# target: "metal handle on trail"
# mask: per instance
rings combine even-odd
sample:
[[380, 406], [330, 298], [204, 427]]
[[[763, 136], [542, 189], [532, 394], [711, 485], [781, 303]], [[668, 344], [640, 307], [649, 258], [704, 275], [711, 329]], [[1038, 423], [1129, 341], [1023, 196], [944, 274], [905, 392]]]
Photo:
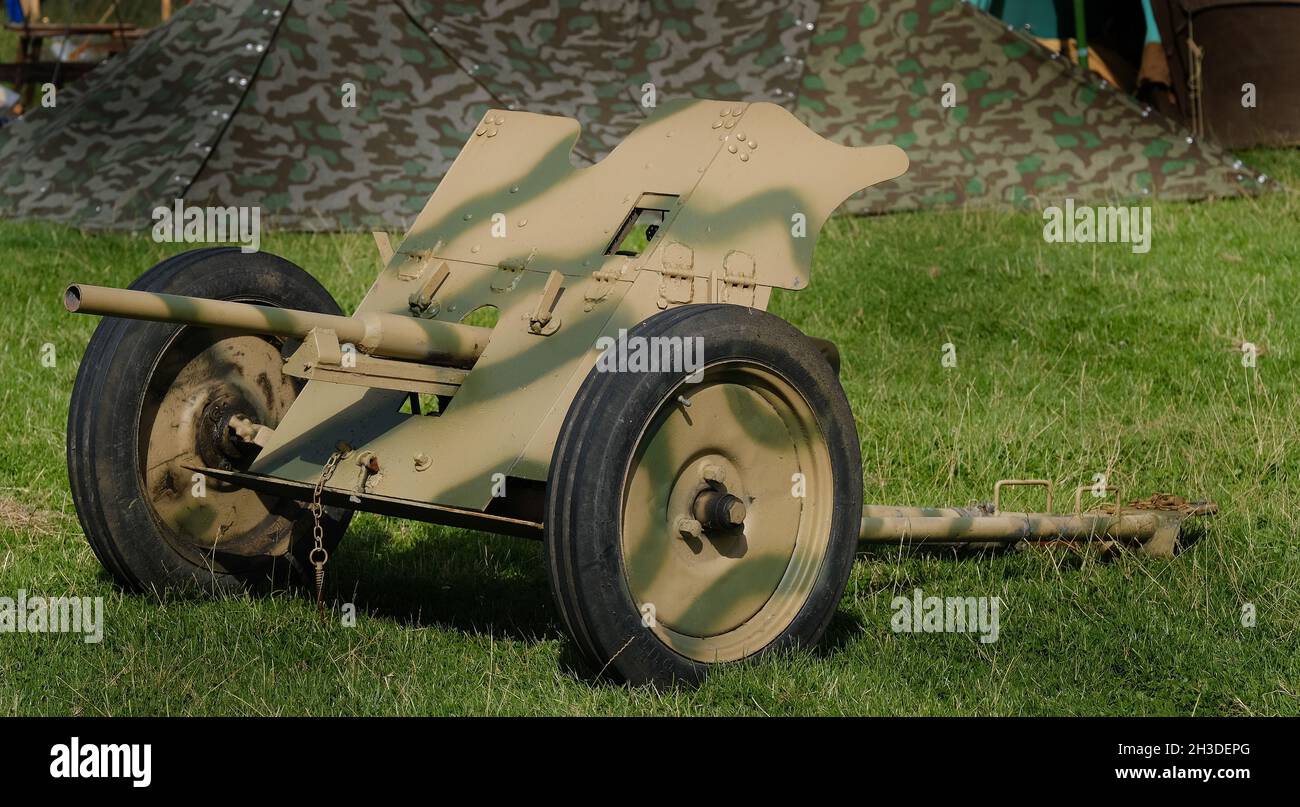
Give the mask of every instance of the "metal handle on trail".
[[1092, 490], [1095, 495], [1103, 496], [1107, 493], [1112, 493], [1115, 497], [1115, 515], [1118, 516], [1122, 503], [1122, 496], [1119, 488], [1108, 484], [1100, 485], [1103, 492], [1100, 494], [1096, 494], [1097, 485], [1083, 485], [1078, 487], [1075, 492], [1074, 499], [1074, 515], [1078, 516], [1082, 514], [1082, 495], [1084, 490]]
[[1047, 489], [1046, 513], [1052, 511], [1054, 484], [1051, 480], [1039, 479], [1005, 479], [995, 482], [993, 493], [993, 514], [1001, 513], [1000, 504], [1000, 494], [1003, 486], [1041, 486]]

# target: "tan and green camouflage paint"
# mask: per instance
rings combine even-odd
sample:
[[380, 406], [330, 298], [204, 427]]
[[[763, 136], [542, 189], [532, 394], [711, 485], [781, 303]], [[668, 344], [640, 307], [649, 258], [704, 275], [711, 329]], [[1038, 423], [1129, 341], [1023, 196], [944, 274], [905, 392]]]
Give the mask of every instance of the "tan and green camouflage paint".
[[[880, 193], [848, 202], [851, 212], [877, 212], [952, 205], [1024, 205], [1046, 200], [1108, 201], [1156, 195], [1173, 199], [1231, 195], [1257, 189], [1254, 174], [1216, 146], [1187, 140], [1187, 131], [1086, 78], [1023, 35], [956, 0], [828, 0], [824, 2], [689, 0], [641, 2], [501, 0], [479, 3], [385, 0], [362, 4], [313, 0], [207, 0], [187, 7], [125, 55], [104, 65], [62, 96], [57, 110], [34, 109], [25, 121], [0, 130], [0, 215], [64, 220], [93, 228], [148, 229], [150, 209], [182, 195], [190, 205], [261, 205], [268, 226], [313, 230], [408, 227], [487, 108], [518, 109], [577, 118], [583, 129], [572, 159], [582, 165], [601, 159], [645, 117], [640, 87], [654, 82], [658, 102], [687, 97], [718, 97], [781, 104], [822, 135], [846, 145], [897, 144], [913, 157], [909, 176]], [[958, 86], [958, 107], [946, 110], [938, 101], [945, 81]], [[357, 108], [341, 105], [343, 82], [357, 85]]]
[[[249, 470], [298, 483], [314, 483], [340, 441], [379, 457], [383, 471], [366, 492], [394, 499], [481, 510], [492, 501], [495, 475], [545, 481], [558, 435], [576, 391], [596, 362], [600, 337], [614, 337], [667, 307], [692, 303], [729, 302], [765, 309], [772, 287], [799, 289], [808, 285], [816, 239], [823, 224], [843, 199], [862, 188], [895, 178], [908, 168], [906, 155], [897, 147], [848, 148], [825, 141], [777, 104], [693, 100], [664, 103], [603, 160], [587, 169], [573, 166], [570, 154], [581, 133], [574, 119], [490, 109], [356, 311], [356, 316], [408, 316], [411, 292], [444, 266], [449, 270], [437, 291], [436, 320], [456, 324], [485, 304], [500, 310], [489, 340], [447, 407], [433, 418], [401, 412], [405, 391], [314, 381], [307, 384]], [[610, 244], [648, 196], [669, 210], [660, 231], [639, 255], [617, 255]], [[559, 329], [537, 332], [529, 322], [543, 304], [545, 284], [554, 275], [563, 285], [548, 312]], [[355, 465], [337, 472], [327, 486], [348, 493], [362, 472]], [[743, 253], [746, 282], [730, 286]], [[792, 210], [803, 215], [807, 227], [796, 230], [789, 225]], [[417, 452], [433, 459], [428, 468], [416, 469]]]

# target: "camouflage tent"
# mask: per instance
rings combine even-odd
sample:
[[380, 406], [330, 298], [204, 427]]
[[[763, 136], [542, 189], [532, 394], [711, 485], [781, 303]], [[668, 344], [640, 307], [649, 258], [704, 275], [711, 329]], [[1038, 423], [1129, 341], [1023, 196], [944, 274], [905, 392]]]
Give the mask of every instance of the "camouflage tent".
[[479, 4], [384, 0], [359, 5], [321, 0], [212, 0], [192, 4], [120, 58], [112, 60], [60, 95], [56, 108], [38, 109], [0, 132], [0, 214], [61, 220], [92, 228], [146, 229], [153, 208], [183, 197], [189, 204], [260, 205], [272, 226], [303, 229], [403, 228], [413, 219], [486, 108], [503, 107], [574, 116], [584, 127], [573, 161], [588, 164], [606, 154], [658, 100], [686, 96], [767, 100], [783, 105], [825, 136], [853, 145], [895, 143], [907, 149], [913, 164], [907, 177], [848, 202], [855, 212], [879, 212], [939, 205], [1030, 205], [1037, 199], [1199, 198], [1255, 190], [1259, 183], [1234, 157], [1081, 73], [1023, 36], [958, 0], [833, 0], [793, 3], [783, 0], [612, 3], [601, 0], [492, 0]]

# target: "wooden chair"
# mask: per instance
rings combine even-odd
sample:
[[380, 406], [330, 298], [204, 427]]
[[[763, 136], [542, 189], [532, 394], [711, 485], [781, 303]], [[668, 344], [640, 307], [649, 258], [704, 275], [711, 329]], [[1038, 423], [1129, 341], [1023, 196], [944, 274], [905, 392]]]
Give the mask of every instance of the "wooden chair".
[[[88, 46], [91, 38], [111, 56], [126, 50], [136, 40], [148, 33], [148, 28], [108, 20], [116, 9], [116, 3], [111, 4], [106, 12], [95, 22], [50, 22], [42, 20], [41, 0], [22, 0], [23, 18], [21, 22], [7, 21], [6, 28], [18, 35], [18, 47], [15, 62], [0, 64], [0, 81], [11, 82], [22, 98], [22, 105], [29, 108], [38, 90], [44, 84], [51, 83], [58, 87], [76, 80], [96, 66], [97, 62], [68, 61], [42, 58], [45, 40], [55, 37], [84, 37], [83, 43], [74, 53]], [[173, 12], [173, 0], [161, 0], [161, 19], [166, 21]]]

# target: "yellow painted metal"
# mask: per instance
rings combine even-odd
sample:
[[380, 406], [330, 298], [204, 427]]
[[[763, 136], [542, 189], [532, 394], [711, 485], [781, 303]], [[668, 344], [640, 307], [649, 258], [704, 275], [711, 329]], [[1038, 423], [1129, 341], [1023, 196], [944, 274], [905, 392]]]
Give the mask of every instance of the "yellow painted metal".
[[[830, 452], [809, 405], [786, 380], [766, 368], [738, 360], [706, 366], [699, 384], [683, 383], [661, 402], [658, 414], [644, 430], [625, 477], [622, 535], [625, 576], [638, 610], [654, 607], [656, 635], [681, 655], [707, 662], [734, 660], [759, 651], [784, 631], [804, 604], [827, 552], [833, 505], [827, 496], [792, 496], [792, 481], [803, 476], [808, 490], [831, 490]], [[683, 532], [681, 523], [698, 515], [699, 497], [725, 491], [743, 502], [743, 524]]]
[[[387, 471], [367, 487], [374, 495], [473, 510], [487, 509], [505, 477], [544, 481], [559, 430], [577, 388], [595, 363], [599, 337], [615, 337], [663, 308], [716, 301], [765, 309], [773, 287], [797, 289], [807, 285], [816, 236], [834, 208], [855, 191], [905, 172], [908, 159], [896, 146], [849, 148], [826, 142], [778, 105], [689, 99], [662, 104], [610, 154], [592, 167], [576, 168], [570, 157], [580, 129], [573, 119], [502, 110], [488, 110], [411, 228], [390, 255], [382, 237], [375, 239], [385, 266], [352, 317], [327, 317], [234, 303], [144, 297], [77, 286], [77, 306], [109, 314], [249, 330], [298, 338], [319, 327], [377, 357], [471, 367], [448, 404], [433, 417], [400, 412], [414, 376], [372, 365], [374, 387], [357, 386], [367, 373], [337, 374], [349, 368], [314, 372], [249, 471], [293, 483], [313, 484], [339, 440], [380, 457]], [[658, 228], [633, 254], [618, 254], [617, 236], [640, 211], [652, 212]], [[499, 310], [492, 330], [466, 326], [462, 320], [484, 305]], [[326, 488], [350, 492], [356, 483], [341, 470]], [[410, 458], [417, 453], [426, 458], [417, 473]]]
[[1186, 514], [1175, 511], [1147, 510], [1122, 508], [1117, 512], [1080, 512], [1064, 514], [1000, 511], [995, 513], [972, 508], [915, 508], [880, 505], [865, 505], [858, 540], [870, 544], [1012, 544], [1020, 542], [1062, 542], [1116, 541], [1139, 547], [1146, 554], [1171, 557]]
[[[668, 306], [725, 300], [765, 308], [773, 286], [796, 289], [806, 284], [815, 240], [826, 217], [850, 193], [905, 171], [907, 157], [895, 147], [851, 149], [826, 142], [777, 105], [700, 100], [663, 104], [602, 162], [578, 169], [569, 158], [580, 129], [572, 119], [501, 110], [488, 111], [357, 311], [409, 316], [412, 293], [437, 276], [435, 322], [455, 323], [485, 303], [500, 310], [487, 346], [449, 404], [436, 418], [398, 413], [404, 393], [311, 382], [253, 468], [256, 472], [311, 483], [338, 439], [400, 461], [389, 466], [406, 469], [411, 452], [421, 450], [433, 460], [426, 471], [386, 473], [377, 494], [471, 509], [487, 508], [503, 477], [545, 480], [559, 429], [575, 392], [595, 362], [598, 337], [614, 337]], [[613, 255], [616, 236], [637, 207], [662, 212], [662, 226], [637, 255]], [[748, 290], [725, 282], [738, 268], [753, 275]], [[666, 270], [684, 273], [683, 292], [666, 285]]]
[[237, 302], [206, 299], [74, 283], [66, 289], [64, 305], [71, 312], [192, 325], [303, 340], [314, 327], [334, 331], [340, 342], [353, 343], [362, 352], [399, 359], [443, 362], [457, 366], [471, 366], [486, 345], [490, 330], [377, 312], [365, 312], [349, 317]]
[[1053, 506], [1054, 484], [1051, 480], [1039, 479], [1004, 479], [996, 482], [993, 491], [993, 511], [997, 514], [1001, 509], [1001, 493], [1004, 488], [1016, 486], [1025, 487], [1044, 487], [1046, 491], [1046, 510], [1051, 511]]
[[346, 367], [342, 364], [342, 353], [330, 330], [313, 329], [309, 336], [286, 361], [283, 368], [284, 374], [308, 380], [318, 380], [339, 384], [448, 396], [455, 394], [469, 371], [456, 368], [379, 358], [361, 354], [352, 356]]
[[293, 522], [275, 510], [273, 502], [253, 491], [196, 476], [192, 468], [228, 461], [222, 451], [230, 449], [220, 437], [232, 415], [239, 415], [273, 429], [296, 397], [291, 380], [282, 374], [279, 348], [260, 336], [185, 330], [173, 340], [159, 362], [154, 382], [141, 398], [140, 428], [147, 436], [142, 442], [145, 489], [166, 540], [192, 563], [223, 569], [243, 559], [286, 551]]

